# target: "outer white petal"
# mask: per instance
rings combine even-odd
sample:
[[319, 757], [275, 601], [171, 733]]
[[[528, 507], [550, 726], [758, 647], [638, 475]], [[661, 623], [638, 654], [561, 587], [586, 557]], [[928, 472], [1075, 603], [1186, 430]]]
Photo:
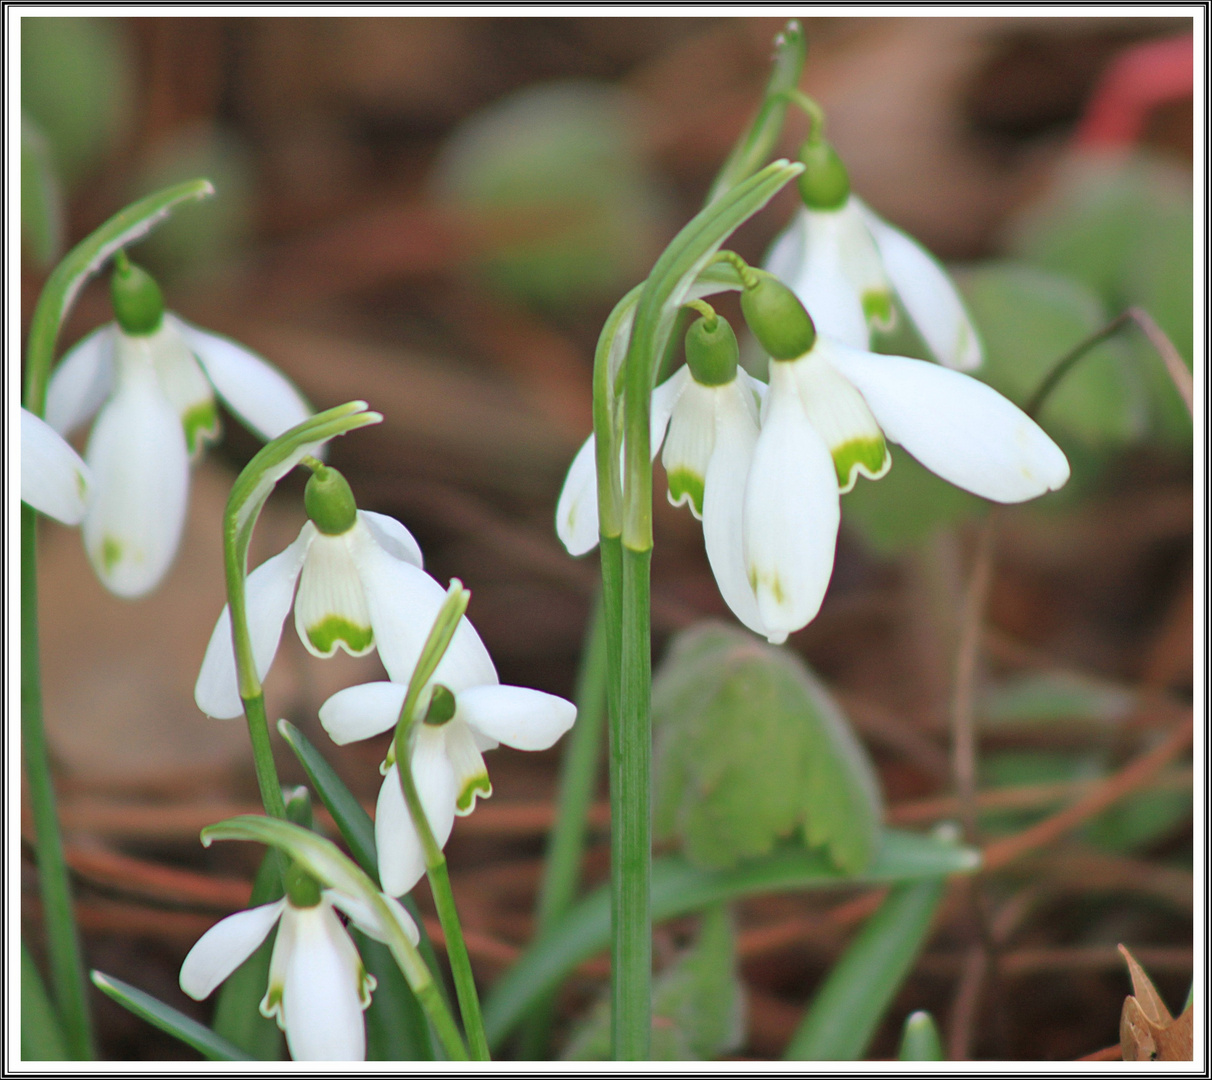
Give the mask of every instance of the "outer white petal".
[[687, 365], [683, 365], [664, 382], [654, 388], [651, 398], [650, 411], [650, 451], [653, 460], [659, 450], [675, 407], [684, 392], [694, 381]]
[[1021, 502], [1062, 486], [1069, 477], [1069, 464], [1059, 447], [1025, 413], [986, 384], [964, 374], [925, 361], [839, 349], [831, 362], [860, 390], [887, 435], [943, 479], [983, 497], [1003, 503]]
[[265, 939], [282, 912], [286, 900], [282, 900], [243, 911], [223, 919], [210, 928], [193, 946], [182, 965], [179, 978], [180, 986], [185, 993], [196, 1000], [202, 1000], [210, 994], [244, 962]]
[[840, 211], [812, 211], [804, 209], [801, 213], [804, 224], [804, 246], [803, 257], [797, 276], [784, 280], [804, 305], [812, 319], [817, 333], [862, 348], [868, 347], [870, 338], [860, 290], [847, 273], [842, 248], [849, 230]]
[[189, 461], [179, 416], [159, 390], [151, 368], [135, 367], [122, 376], [118, 389], [101, 412], [91, 434], [85, 456], [94, 477], [94, 494], [83, 522], [84, 541], [90, 560], [102, 583], [115, 594], [131, 598], [144, 595], [158, 585], [176, 555], [186, 515], [189, 480]]
[[731, 610], [744, 625], [764, 637], [767, 632], [759, 613], [756, 598], [749, 582], [744, 554], [743, 514], [746, 485], [759, 430], [750, 392], [740, 380], [718, 390], [715, 448], [707, 467], [703, 511], [703, 526], [705, 549], [721, 594]]
[[[276, 654], [286, 616], [290, 609], [296, 583], [315, 530], [309, 521], [294, 542], [281, 552], [262, 563], [248, 577], [246, 583], [246, 604], [254, 662], [259, 679], [264, 679]], [[201, 711], [214, 718], [231, 719], [244, 713], [238, 690], [229, 609], [225, 606], [212, 634], [195, 687], [195, 701]]]
[[979, 366], [982, 360], [982, 349], [979, 336], [948, 273], [932, 255], [908, 235], [886, 222], [855, 198], [876, 243], [887, 275], [914, 324], [936, 358], [946, 366], [969, 371]]
[[78, 524], [84, 516], [91, 487], [91, 471], [80, 457], [55, 429], [34, 414], [22, 407], [21, 412], [21, 500], [36, 510], [68, 525]]
[[[376, 940], [387, 944], [387, 934], [377, 912], [357, 898], [332, 890], [325, 890], [324, 894], [332, 904], [345, 913], [357, 928]], [[383, 899], [406, 937], [415, 945], [419, 943], [419, 931], [412, 917], [399, 901], [392, 897], [383, 894]]]
[[365, 1057], [365, 1031], [362, 1013], [362, 965], [352, 944], [330, 904], [323, 902], [310, 909], [291, 909], [295, 920], [295, 939], [286, 967], [281, 1008], [288, 1047], [295, 1061], [362, 1061]]
[[274, 438], [307, 419], [312, 413], [310, 405], [289, 379], [256, 353], [227, 338], [198, 328], [175, 315], [166, 314], [165, 320], [174, 326], [193, 350], [218, 394], [245, 426], [266, 440]]
[[595, 438], [591, 434], [573, 459], [557, 503], [556, 516], [556, 532], [570, 555], [579, 556], [591, 551], [598, 544], [599, 536]]
[[840, 513], [837, 480], [831, 455], [806, 418], [796, 392], [792, 364], [777, 361], [771, 365], [771, 385], [764, 404], [765, 418], [755, 449], [745, 496], [744, 529], [748, 575], [769, 640], [776, 644], [807, 624], [819, 611], [832, 571]]
[[789, 284], [797, 279], [802, 271], [805, 258], [807, 239], [807, 218], [805, 213], [797, 212], [786, 228], [774, 241], [763, 262], [764, 268], [776, 277]]
[[52, 372], [47, 389], [45, 419], [59, 434], [66, 435], [89, 419], [109, 396], [114, 387], [113, 344], [118, 329], [112, 322], [88, 334], [66, 353]]
[[[425, 864], [419, 839], [401, 792], [397, 767], [394, 763], [385, 776], [377, 804], [375, 826], [381, 884], [385, 893], [397, 897], [408, 892], [425, 873]], [[411, 760], [421, 803], [438, 845], [443, 848], [453, 827], [457, 792], [453, 770], [445, 752], [445, 743], [439, 731], [422, 727]]]
[[319, 709], [320, 723], [336, 744], [343, 745], [371, 737], [388, 730], [396, 724], [407, 692], [407, 686], [399, 683], [381, 681], [352, 686], [344, 689], [331, 696]]
[[363, 523], [356, 520], [349, 532], [333, 536], [317, 531], [304, 564], [295, 605], [295, 624], [301, 641], [312, 655], [323, 658], [332, 656], [339, 647], [352, 656], [367, 655], [375, 646], [370, 614], [363, 584], [354, 555], [355, 544], [378, 546]]
[[563, 698], [536, 690], [513, 686], [498, 685], [476, 687], [460, 692], [457, 696], [456, 719], [463, 721], [470, 727], [516, 749], [533, 751], [548, 749], [572, 726], [576, 718], [576, 706]]
[[418, 543], [407, 528], [391, 516], [370, 511], [358, 510], [358, 517], [368, 529], [377, 542], [390, 554], [419, 568], [423, 568], [423, 555]]

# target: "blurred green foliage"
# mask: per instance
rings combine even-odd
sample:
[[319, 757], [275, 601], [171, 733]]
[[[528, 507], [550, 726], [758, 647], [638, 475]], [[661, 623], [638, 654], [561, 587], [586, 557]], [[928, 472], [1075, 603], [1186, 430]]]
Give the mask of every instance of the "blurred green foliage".
[[49, 146], [43, 133], [31, 117], [23, 111], [21, 134], [21, 172], [20, 176], [21, 222], [23, 250], [35, 265], [48, 270], [63, 252], [63, 203], [62, 194]]

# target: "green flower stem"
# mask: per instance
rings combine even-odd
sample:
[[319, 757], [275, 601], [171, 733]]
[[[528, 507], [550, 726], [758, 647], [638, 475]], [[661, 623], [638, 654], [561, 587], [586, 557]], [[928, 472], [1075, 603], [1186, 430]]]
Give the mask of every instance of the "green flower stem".
[[35, 847], [47, 940], [51, 983], [69, 1052], [75, 1060], [90, 1060], [93, 1056], [92, 1034], [80, 941], [74, 918], [70, 883], [63, 851], [42, 712], [36, 558], [37, 513], [24, 503], [21, 507], [21, 689], [22, 749], [35, 832]]

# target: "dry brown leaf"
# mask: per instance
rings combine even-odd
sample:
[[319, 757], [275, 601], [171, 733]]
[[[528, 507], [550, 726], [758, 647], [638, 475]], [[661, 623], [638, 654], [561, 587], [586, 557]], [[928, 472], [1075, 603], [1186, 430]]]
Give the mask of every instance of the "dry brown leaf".
[[1126, 1061], [1193, 1061], [1193, 1011], [1190, 1005], [1177, 1020], [1173, 1018], [1148, 976], [1126, 947], [1121, 944], [1118, 949], [1127, 963], [1133, 984], [1134, 995], [1126, 998], [1120, 1022], [1121, 1057]]

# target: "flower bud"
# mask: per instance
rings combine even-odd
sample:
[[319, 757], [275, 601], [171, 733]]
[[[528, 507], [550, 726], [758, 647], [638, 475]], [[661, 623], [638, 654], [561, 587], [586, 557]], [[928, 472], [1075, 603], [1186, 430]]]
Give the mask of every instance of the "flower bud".
[[124, 332], [130, 335], [148, 335], [160, 328], [164, 308], [161, 290], [151, 275], [141, 268], [131, 263], [123, 256], [116, 259], [111, 281], [111, 299], [117, 321]]
[[321, 533], [334, 536], [344, 534], [352, 528], [356, 520], [357, 506], [348, 482], [338, 471], [328, 466], [321, 466], [310, 476], [305, 489], [305, 508], [309, 517]]
[[431, 697], [424, 719], [424, 723], [431, 726], [442, 726], [452, 719], [456, 710], [456, 701], [455, 696], [448, 688], [441, 684], [434, 684], [432, 688]]
[[831, 144], [822, 138], [810, 138], [801, 146], [799, 156], [805, 167], [797, 180], [801, 197], [806, 206], [814, 210], [838, 210], [844, 205], [850, 194], [850, 184], [847, 170]]
[[739, 349], [734, 332], [726, 319], [716, 315], [713, 328], [706, 317], [699, 317], [688, 329], [685, 339], [686, 359], [692, 375], [697, 383], [707, 386], [717, 386], [729, 384], [735, 379], [739, 353]]
[[752, 269], [753, 286], [744, 288], [741, 295], [741, 307], [748, 326], [765, 350], [776, 360], [794, 360], [810, 351], [816, 341], [816, 332], [811, 318], [801, 302], [789, 288], [772, 275], [764, 271]]

